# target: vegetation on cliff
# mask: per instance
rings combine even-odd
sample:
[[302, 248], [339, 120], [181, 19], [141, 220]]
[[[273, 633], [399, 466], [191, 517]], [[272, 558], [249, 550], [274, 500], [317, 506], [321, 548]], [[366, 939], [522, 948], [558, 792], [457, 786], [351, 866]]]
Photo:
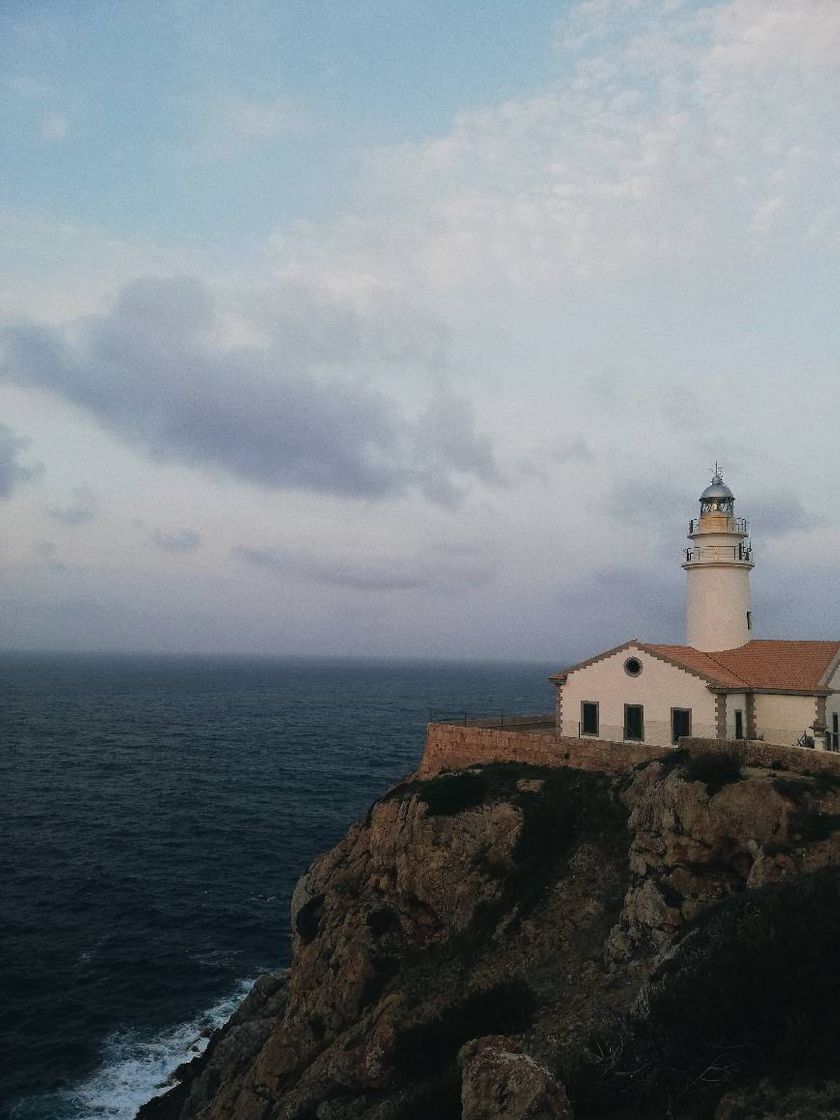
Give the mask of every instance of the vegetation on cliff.
[[840, 914], [838, 783], [746, 766], [742, 758], [690, 759], [675, 754], [667, 763], [653, 762], [622, 779], [573, 770], [498, 764], [401, 785], [376, 804], [333, 851], [319, 858], [298, 885], [293, 905], [294, 962], [287, 982], [273, 981], [183, 1074], [179, 1087], [142, 1110], [143, 1120], [420, 1120], [575, 1117], [581, 1120], [830, 1115], [831, 1084], [816, 1085], [836, 1072], [833, 1042], [840, 1005], [840, 968], [831, 952]]

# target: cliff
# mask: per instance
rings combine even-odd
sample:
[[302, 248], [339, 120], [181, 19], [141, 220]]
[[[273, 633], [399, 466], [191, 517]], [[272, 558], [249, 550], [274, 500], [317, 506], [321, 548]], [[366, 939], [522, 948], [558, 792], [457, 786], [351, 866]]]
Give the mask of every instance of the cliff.
[[745, 767], [732, 753], [693, 757], [677, 751], [620, 775], [499, 763], [403, 784], [391, 791], [301, 878], [293, 900], [293, 964], [288, 974], [264, 978], [200, 1058], [182, 1068], [176, 1088], [143, 1106], [139, 1120], [493, 1120], [654, 1117], [745, 1120], [749, 1117], [840, 1117], [840, 1065], [834, 1047], [840, 1009], [840, 972], [836, 944], [840, 927], [840, 775], [794, 773], [770, 765]]

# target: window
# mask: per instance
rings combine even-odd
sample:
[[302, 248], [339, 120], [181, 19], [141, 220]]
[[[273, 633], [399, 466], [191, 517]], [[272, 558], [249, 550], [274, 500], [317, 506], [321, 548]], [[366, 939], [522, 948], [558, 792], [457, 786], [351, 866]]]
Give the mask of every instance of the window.
[[743, 710], [735, 710], [734, 716], [735, 724], [735, 739], [744, 739], [743, 714]]
[[624, 707], [624, 740], [644, 742], [644, 710], [642, 705], [630, 705], [626, 704]]
[[642, 670], [642, 663], [637, 657], [630, 657], [625, 660], [624, 667], [626, 673], [631, 676], [638, 676]]
[[746, 619], [747, 627], [748, 631], [751, 631], [751, 611], [746, 611]]
[[597, 736], [599, 732], [599, 706], [597, 702], [591, 702], [583, 701], [581, 704], [581, 734]]
[[671, 708], [671, 717], [672, 743], [676, 745], [679, 739], [682, 737], [691, 735], [691, 709]]

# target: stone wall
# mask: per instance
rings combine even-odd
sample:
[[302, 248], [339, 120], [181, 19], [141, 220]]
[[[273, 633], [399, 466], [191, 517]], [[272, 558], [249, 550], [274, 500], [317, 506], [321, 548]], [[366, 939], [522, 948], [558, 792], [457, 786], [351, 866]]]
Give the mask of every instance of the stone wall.
[[[649, 745], [559, 736], [552, 732], [532, 732], [504, 728], [431, 722], [427, 727], [425, 747], [417, 777], [429, 778], [445, 770], [456, 770], [479, 764], [494, 762], [517, 762], [543, 766], [567, 766], [579, 769], [618, 773], [625, 772], [642, 763], [668, 754], [671, 749]], [[735, 749], [742, 751], [748, 765], [779, 765], [789, 770], [804, 772], [816, 770], [840, 770], [840, 754], [772, 744], [761, 741], [685, 738], [679, 744], [694, 754], [713, 753]]]
[[418, 773], [419, 777], [427, 778], [446, 770], [455, 770], [482, 763], [512, 761], [544, 766], [568, 766], [580, 769], [622, 773], [642, 762], [662, 756], [670, 749], [645, 745], [559, 736], [552, 732], [531, 732], [443, 723], [428, 724], [425, 749]]
[[747, 765], [779, 766], [781, 768], [798, 772], [827, 771], [840, 771], [840, 752], [822, 751], [786, 745], [776, 745], [758, 740], [723, 740], [699, 738], [684, 738], [679, 744], [693, 754], [719, 753], [734, 750], [742, 751]]

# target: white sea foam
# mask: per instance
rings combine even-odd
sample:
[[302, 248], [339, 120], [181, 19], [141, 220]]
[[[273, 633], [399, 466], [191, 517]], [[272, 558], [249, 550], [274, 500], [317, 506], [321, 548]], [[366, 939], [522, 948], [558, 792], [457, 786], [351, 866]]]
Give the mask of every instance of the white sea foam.
[[66, 1090], [21, 1101], [11, 1111], [14, 1120], [133, 1120], [139, 1107], [148, 1100], [172, 1087], [171, 1077], [178, 1066], [203, 1052], [207, 1045], [209, 1032], [218, 1028], [229, 1018], [253, 985], [254, 979], [240, 981], [234, 991], [197, 1017], [155, 1034], [146, 1034], [132, 1029], [113, 1034], [104, 1042], [101, 1065], [98, 1070], [84, 1081]]

